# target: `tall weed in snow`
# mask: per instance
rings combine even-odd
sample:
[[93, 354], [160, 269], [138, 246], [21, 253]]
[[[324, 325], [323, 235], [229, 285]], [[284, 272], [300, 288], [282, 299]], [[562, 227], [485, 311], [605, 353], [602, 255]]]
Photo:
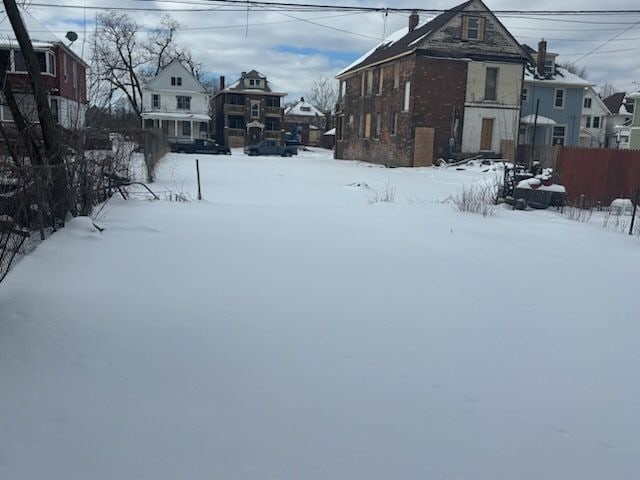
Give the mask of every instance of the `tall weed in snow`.
[[477, 213], [485, 217], [494, 215], [496, 211], [496, 202], [498, 186], [494, 183], [479, 183], [481, 184], [464, 185], [460, 191], [452, 197], [452, 201], [457, 209], [461, 212]]
[[394, 185], [389, 182], [387, 182], [384, 187], [380, 188], [373, 188], [370, 203], [394, 203], [396, 194], [396, 189]]
[[592, 208], [582, 208], [578, 206], [574, 205], [566, 205], [563, 210], [563, 215], [568, 219], [574, 221], [588, 223], [590, 222], [593, 212]]

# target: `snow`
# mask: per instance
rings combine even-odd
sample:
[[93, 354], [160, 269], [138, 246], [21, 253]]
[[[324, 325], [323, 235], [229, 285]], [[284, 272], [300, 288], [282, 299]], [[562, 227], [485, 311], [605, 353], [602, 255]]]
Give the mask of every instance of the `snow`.
[[210, 116], [206, 114], [188, 113], [178, 113], [155, 111], [157, 112], [147, 112], [140, 114], [144, 118], [166, 118], [182, 120], [185, 119], [207, 121], [212, 120]]
[[[279, 479], [413, 479], [628, 480], [640, 470], [640, 430], [637, 271], [640, 239], [565, 219], [555, 211], [520, 212], [501, 207], [493, 218], [457, 212], [449, 200], [464, 185], [490, 181], [502, 172], [495, 166], [471, 165], [460, 171], [452, 168], [389, 169], [360, 162], [334, 161], [330, 151], [311, 149], [292, 158], [200, 155], [204, 201], [179, 202], [111, 199], [95, 222], [105, 231], [99, 233], [88, 218], [77, 218], [21, 261], [0, 286], [0, 479]], [[175, 192], [195, 199], [195, 156], [171, 154], [164, 160], [153, 188], [165, 199]], [[394, 203], [375, 202], [375, 191], [395, 189]]]
[[[338, 72], [335, 77], [337, 77], [347, 72], [365, 60], [379, 48], [382, 47], [389, 47], [409, 33], [408, 25], [389, 35], [383, 40], [350, 64]], [[416, 26], [417, 30], [433, 19], [432, 17], [420, 23]], [[425, 37], [423, 36], [418, 39], [421, 40]], [[416, 42], [412, 42], [412, 45]]]
[[517, 184], [517, 188], [524, 189], [533, 189], [541, 191], [546, 191], [560, 193], [566, 193], [566, 190], [564, 186], [558, 184], [544, 185], [540, 179], [536, 178], [532, 178], [530, 179], [526, 179], [521, 181]]
[[[57, 43], [61, 43], [63, 41], [51, 32], [45, 27], [39, 21], [23, 8], [20, 8], [20, 13], [26, 29], [30, 34], [30, 37], [33, 43], [34, 48], [48, 48]], [[0, 44], [5, 45], [17, 45], [17, 40], [8, 18], [5, 13], [0, 20], [0, 29], [2, 33], [0, 37]]]
[[335, 136], [336, 132], [336, 130], [337, 129], [333, 128], [324, 133], [324, 136]]
[[543, 84], [546, 83], [556, 85], [561, 85], [586, 87], [590, 87], [594, 85], [593, 83], [578, 76], [561, 67], [556, 66], [556, 74], [552, 75], [549, 79], [543, 79], [535, 78], [531, 70], [525, 69], [525, 82], [532, 83], [539, 83]]
[[324, 113], [323, 113], [310, 103], [302, 100], [300, 100], [294, 105], [289, 108], [285, 111], [285, 115], [308, 116], [314, 117], [319, 116], [324, 116]]
[[554, 120], [547, 117], [541, 115], [537, 115], [537, 119], [535, 114], [530, 114], [521, 118], [521, 123], [525, 124], [529, 124], [531, 125], [536, 124], [542, 126], [555, 125], [556, 123]]

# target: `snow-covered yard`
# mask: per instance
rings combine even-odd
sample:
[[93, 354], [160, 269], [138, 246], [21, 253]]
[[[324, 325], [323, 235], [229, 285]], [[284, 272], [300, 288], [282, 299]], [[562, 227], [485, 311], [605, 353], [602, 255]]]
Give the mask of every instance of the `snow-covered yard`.
[[[292, 158], [200, 157], [204, 202], [110, 200], [96, 223], [106, 229], [99, 234], [86, 219], [76, 219], [18, 264], [0, 290], [0, 479], [100, 479], [351, 480], [360, 479], [523, 480], [629, 480], [640, 472], [640, 314], [637, 283], [640, 275], [640, 240], [567, 219], [551, 211], [521, 212], [501, 209], [492, 217], [459, 213], [446, 200], [465, 183], [478, 182], [498, 173], [480, 166], [467, 169], [387, 169], [362, 163], [333, 161], [329, 152], [317, 150]], [[194, 156], [170, 155], [164, 162], [155, 187], [165, 198], [196, 197]]]

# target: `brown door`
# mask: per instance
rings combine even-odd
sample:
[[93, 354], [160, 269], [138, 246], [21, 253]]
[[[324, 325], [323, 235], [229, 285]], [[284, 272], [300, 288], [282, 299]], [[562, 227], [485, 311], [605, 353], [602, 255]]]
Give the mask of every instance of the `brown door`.
[[415, 130], [413, 167], [418, 167], [431, 166], [433, 163], [434, 143], [435, 129], [428, 127], [416, 127]]
[[482, 122], [481, 141], [480, 150], [484, 151], [488, 151], [492, 150], [492, 145], [493, 127], [494, 119], [490, 118], [483, 118]]

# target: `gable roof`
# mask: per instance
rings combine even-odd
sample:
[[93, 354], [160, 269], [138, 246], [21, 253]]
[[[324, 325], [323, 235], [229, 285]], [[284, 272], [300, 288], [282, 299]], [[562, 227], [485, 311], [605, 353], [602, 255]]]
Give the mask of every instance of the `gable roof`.
[[290, 107], [285, 111], [285, 115], [309, 116], [313, 117], [318, 116], [325, 116], [325, 114], [323, 113], [310, 103], [305, 101], [302, 97], [296, 104]]
[[437, 31], [443, 27], [473, 3], [479, 3], [491, 17], [494, 22], [502, 27], [516, 48], [520, 50], [522, 57], [530, 60], [530, 56], [486, 6], [481, 0], [468, 0], [417, 26], [413, 31], [409, 32], [409, 28], [405, 27], [395, 32], [348, 66], [336, 74], [337, 79], [348, 73], [352, 73], [361, 69], [412, 53], [419, 49], [422, 43], [426, 41]]
[[[271, 82], [268, 81], [266, 76], [255, 70], [252, 70], [248, 72], [242, 72], [240, 78], [235, 81], [224, 89], [220, 91], [215, 95], [216, 97], [222, 93], [241, 93], [254, 94], [267, 93], [278, 96], [286, 96], [286, 93], [272, 90], [271, 86]], [[245, 86], [243, 80], [247, 78], [252, 79], [259, 79], [264, 80], [264, 87], [249, 87]]]
[[589, 87], [588, 88], [588, 92], [593, 100], [600, 105], [607, 115], [611, 114], [611, 111], [600, 96], [596, 93], [592, 86], [591, 86]]
[[196, 85], [200, 87], [199, 93], [205, 93], [207, 92], [206, 88], [202, 85], [192, 72], [187, 69], [178, 59], [174, 59], [166, 65], [162, 67], [158, 73], [146, 84], [144, 88], [148, 89], [152, 89], [161, 81], [162, 77], [166, 74], [170, 67], [173, 68], [177, 67], [183, 71], [183, 73], [192, 79], [194, 85]]
[[618, 92], [602, 100], [612, 114], [617, 115], [615, 114], [629, 115], [633, 114], [634, 108], [634, 102], [627, 102], [627, 96], [626, 92]]

